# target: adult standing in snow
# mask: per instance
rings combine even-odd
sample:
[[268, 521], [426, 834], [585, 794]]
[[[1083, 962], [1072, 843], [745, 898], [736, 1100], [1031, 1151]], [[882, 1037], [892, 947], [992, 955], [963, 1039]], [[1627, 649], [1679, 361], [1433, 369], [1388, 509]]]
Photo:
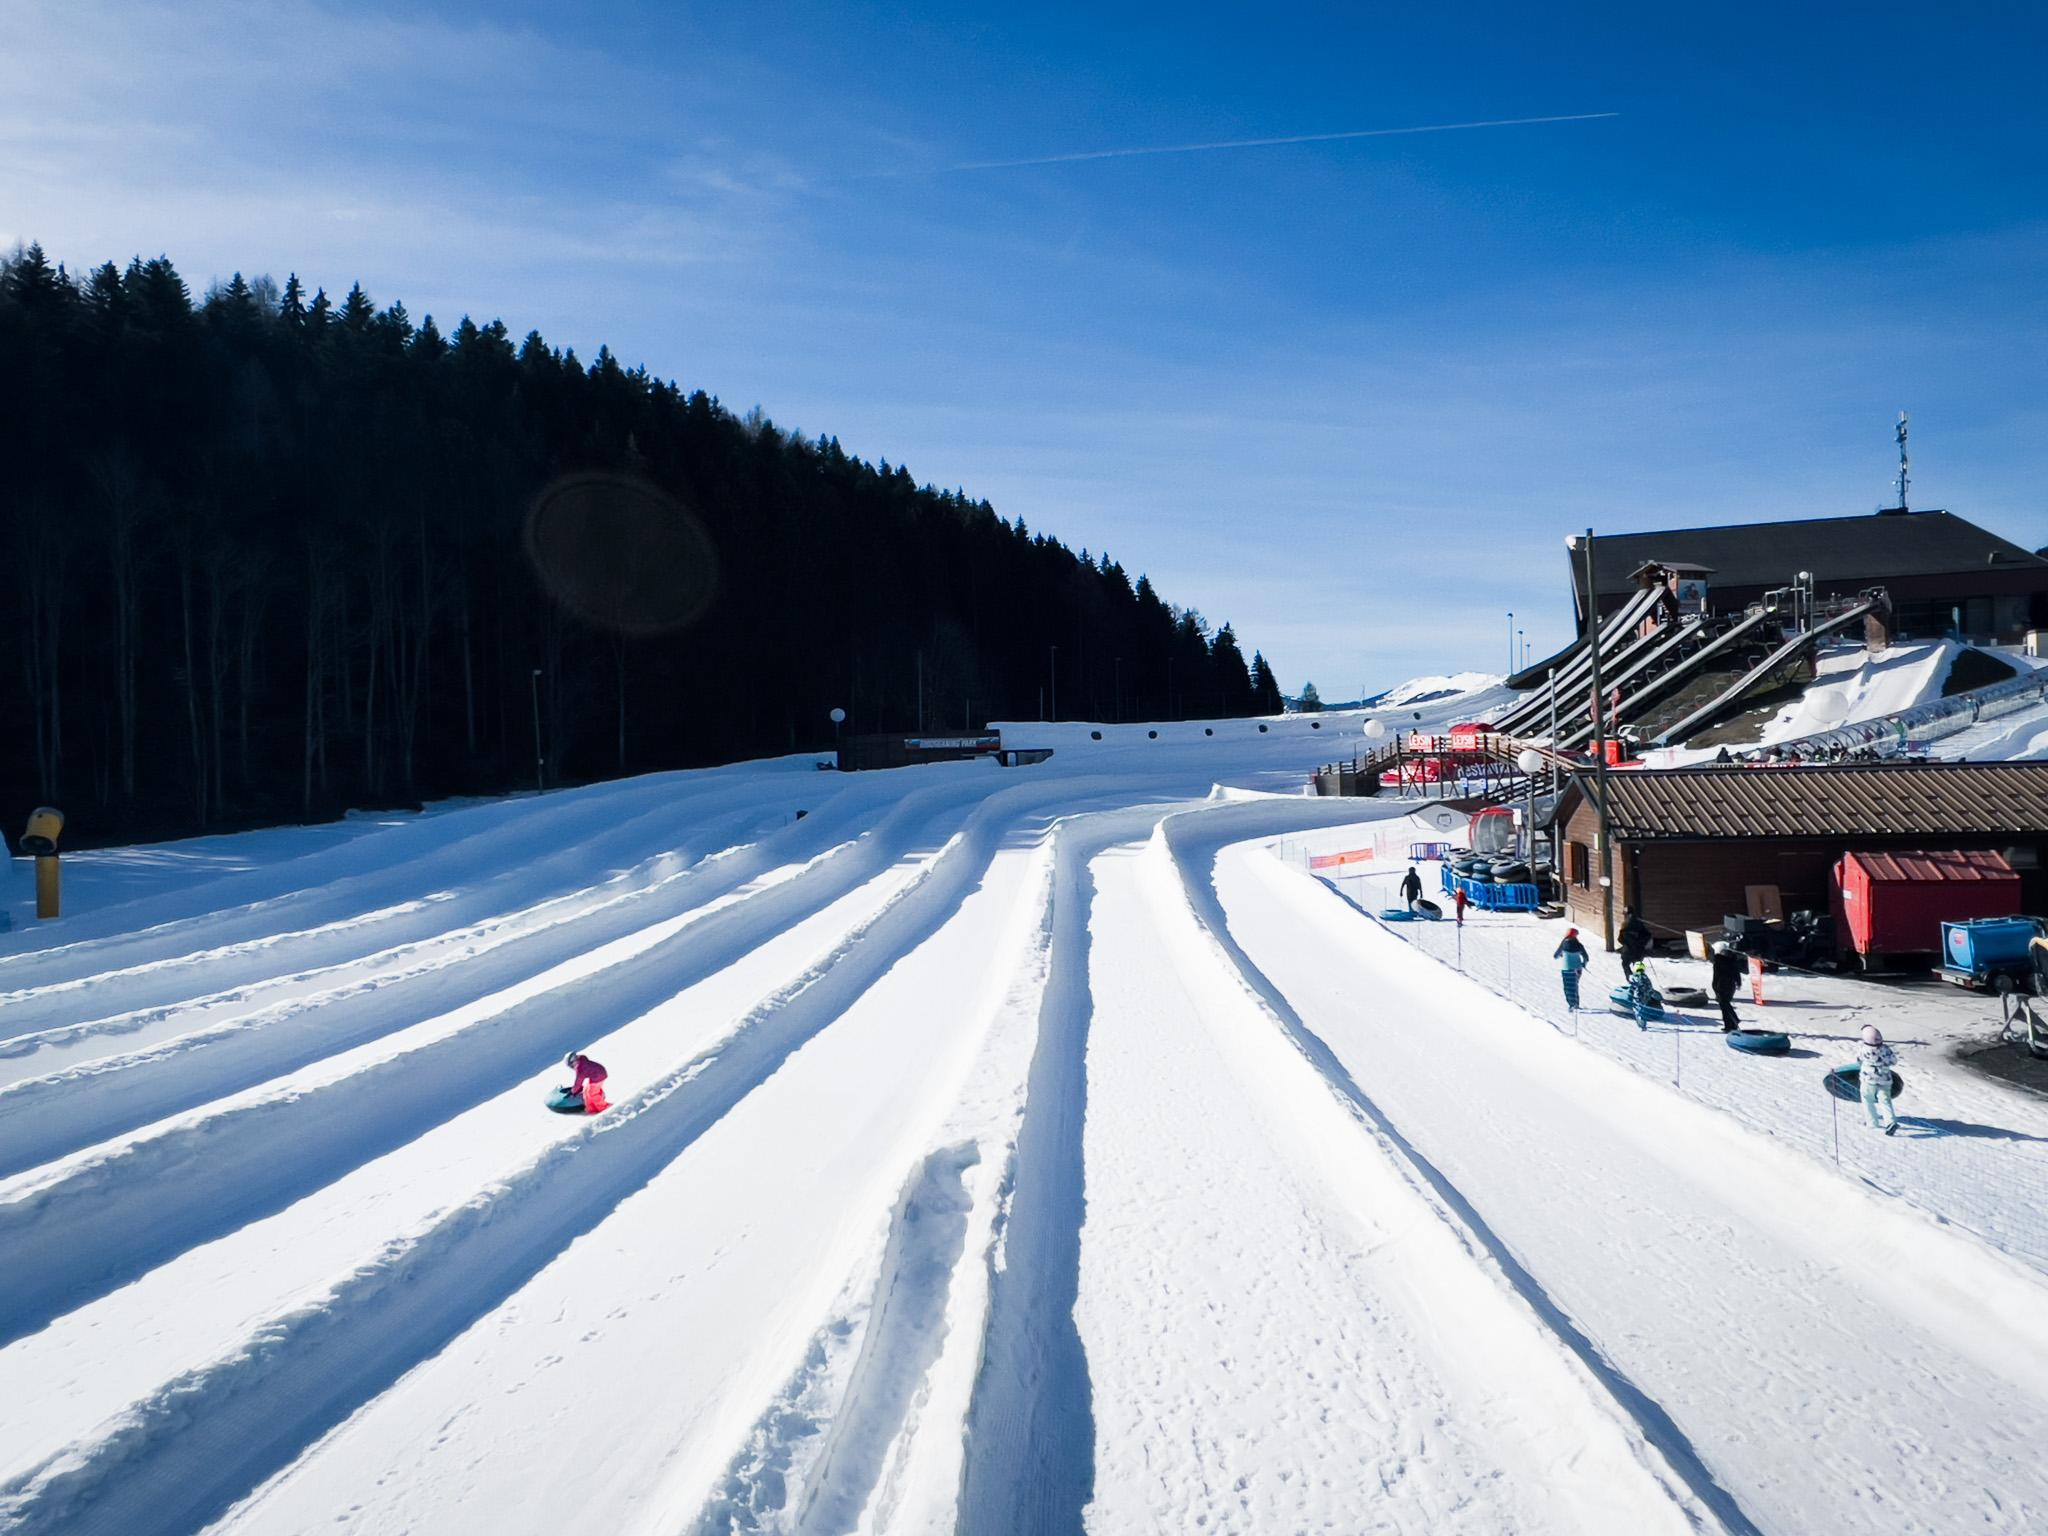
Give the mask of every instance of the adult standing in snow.
[[1867, 1114], [1873, 1126], [1887, 1136], [1895, 1134], [1898, 1123], [1892, 1100], [1892, 1078], [1897, 1059], [1894, 1049], [1887, 1044], [1877, 1026], [1868, 1024], [1861, 1032], [1861, 1045], [1858, 1055], [1860, 1094]]
[[1469, 900], [1467, 892], [1462, 882], [1454, 887], [1453, 899], [1456, 926], [1462, 927], [1465, 913]]
[[1589, 955], [1575, 927], [1569, 927], [1560, 943], [1553, 952], [1553, 958], [1559, 962], [1564, 995], [1569, 1011], [1576, 1012], [1580, 1005], [1580, 987], [1582, 975], [1589, 963]]
[[602, 1086], [608, 1075], [606, 1067], [581, 1052], [571, 1052], [565, 1059], [565, 1065], [576, 1074], [570, 1091], [583, 1097], [587, 1113], [595, 1114], [608, 1107]]
[[1415, 867], [1411, 865], [1400, 884], [1399, 891], [1403, 903], [1412, 911], [1422, 895], [1422, 883]]
[[1617, 945], [1625, 974], [1632, 976], [1639, 963], [1645, 959], [1651, 947], [1652, 937], [1649, 927], [1632, 906], [1626, 909], [1624, 923], [1617, 937]]
[[1743, 957], [1725, 940], [1715, 945], [1711, 959], [1711, 988], [1721, 1011], [1723, 1033], [1731, 1032], [1740, 1027], [1732, 1002], [1746, 968]]

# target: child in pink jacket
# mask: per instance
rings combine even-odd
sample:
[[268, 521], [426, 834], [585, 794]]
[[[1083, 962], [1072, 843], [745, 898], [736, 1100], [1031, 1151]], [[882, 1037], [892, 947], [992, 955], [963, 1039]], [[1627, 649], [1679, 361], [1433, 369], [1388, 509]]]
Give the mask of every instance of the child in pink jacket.
[[608, 1075], [606, 1067], [581, 1052], [572, 1052], [565, 1058], [565, 1065], [574, 1071], [575, 1076], [571, 1091], [582, 1095], [587, 1113], [595, 1114], [609, 1107], [602, 1086]]

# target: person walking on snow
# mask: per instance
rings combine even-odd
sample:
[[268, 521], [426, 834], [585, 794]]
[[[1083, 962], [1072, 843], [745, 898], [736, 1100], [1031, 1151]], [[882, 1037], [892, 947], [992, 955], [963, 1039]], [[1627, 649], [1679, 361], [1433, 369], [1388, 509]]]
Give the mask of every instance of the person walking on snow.
[[1873, 1127], [1890, 1136], [1896, 1133], [1898, 1122], [1892, 1102], [1892, 1078], [1897, 1059], [1894, 1049], [1886, 1044], [1877, 1025], [1867, 1025], [1862, 1030], [1858, 1058], [1861, 1099]]
[[1628, 997], [1639, 1030], [1646, 1031], [1649, 1014], [1653, 1007], [1653, 986], [1645, 963], [1638, 958], [1628, 972]]
[[604, 1066], [581, 1052], [571, 1052], [565, 1059], [565, 1065], [576, 1074], [569, 1091], [583, 1096], [586, 1113], [596, 1114], [609, 1107], [602, 1086], [609, 1074]]
[[1617, 946], [1625, 973], [1632, 975], [1638, 964], [1646, 958], [1652, 943], [1652, 935], [1648, 926], [1631, 906], [1626, 910], [1624, 923], [1617, 937]]
[[1399, 893], [1404, 904], [1412, 911], [1422, 895], [1422, 883], [1415, 867], [1411, 865], [1400, 884]]
[[1469, 898], [1465, 887], [1460, 883], [1454, 888], [1453, 899], [1456, 925], [1461, 928]]
[[1732, 1000], [1738, 989], [1745, 969], [1743, 957], [1725, 940], [1714, 946], [1711, 962], [1711, 988], [1721, 1012], [1723, 1033], [1732, 1032], [1740, 1027]]
[[1578, 937], [1578, 930], [1571, 926], [1552, 955], [1559, 962], [1564, 995], [1569, 1011], [1577, 1011], [1580, 1005], [1580, 988], [1582, 975], [1589, 963], [1588, 951]]

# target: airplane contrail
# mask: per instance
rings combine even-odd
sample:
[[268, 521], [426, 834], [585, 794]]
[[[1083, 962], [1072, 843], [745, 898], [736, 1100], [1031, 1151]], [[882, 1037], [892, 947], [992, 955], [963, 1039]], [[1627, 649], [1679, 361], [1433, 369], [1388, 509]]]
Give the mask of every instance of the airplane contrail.
[[1166, 155], [1329, 142], [1391, 136], [1417, 135], [1482, 129], [1580, 122], [1619, 117], [1618, 111], [1396, 127], [1157, 146], [1113, 148], [1025, 158], [962, 163], [943, 168], [950, 172], [969, 172], [1042, 166], [1130, 157]]

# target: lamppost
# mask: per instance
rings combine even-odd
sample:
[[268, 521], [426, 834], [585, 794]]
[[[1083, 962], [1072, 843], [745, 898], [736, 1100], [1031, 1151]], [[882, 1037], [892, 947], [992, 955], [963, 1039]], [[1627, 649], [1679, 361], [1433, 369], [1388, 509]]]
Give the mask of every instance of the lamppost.
[[530, 681], [534, 738], [536, 757], [536, 771], [537, 793], [544, 793], [544, 758], [541, 745], [540, 714], [538, 700], [538, 684], [543, 672], [542, 668], [536, 667], [532, 669]]
[[1586, 637], [1590, 648], [1595, 792], [1600, 864], [1599, 880], [1602, 896], [1603, 944], [1610, 953], [1614, 947], [1614, 927], [1611, 840], [1607, 810], [1605, 769], [1607, 756], [1603, 715], [1604, 701], [1600, 667], [1600, 628], [1597, 595], [1593, 530], [1589, 527], [1583, 536], [1567, 535], [1567, 548], [1582, 553], [1584, 564]]
[[1530, 863], [1532, 880], [1536, 855], [1534, 809], [1536, 774], [1544, 767], [1545, 757], [1533, 748], [1526, 748], [1517, 756], [1517, 762], [1525, 777], [1526, 795], [1525, 833], [1526, 837], [1524, 856]]
[[829, 717], [834, 726], [835, 732], [835, 763], [841, 754], [841, 729], [847, 717], [847, 711], [841, 707], [833, 707], [829, 713]]
[[1517, 669], [1515, 663], [1516, 646], [1514, 616], [1513, 611], [1507, 611], [1509, 666], [1509, 673], [1513, 674]]

